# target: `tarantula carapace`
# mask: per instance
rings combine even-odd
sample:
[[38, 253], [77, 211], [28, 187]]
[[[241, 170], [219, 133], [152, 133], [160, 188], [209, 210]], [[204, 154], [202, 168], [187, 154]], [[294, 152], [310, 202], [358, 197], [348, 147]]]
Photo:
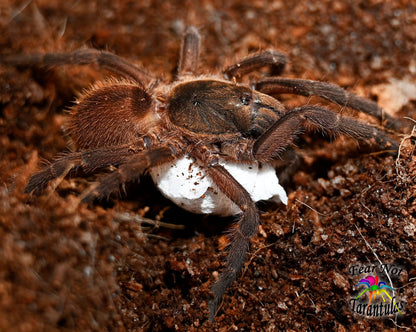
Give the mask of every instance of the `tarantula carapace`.
[[[274, 97], [286, 93], [320, 97], [344, 107], [349, 107], [369, 114], [381, 120], [392, 128], [396, 127], [396, 121], [383, 112], [376, 103], [349, 93], [336, 85], [308, 80], [275, 77], [263, 78], [249, 86], [238, 82], [241, 77], [264, 67], [273, 66], [281, 71], [287, 61], [285, 55], [273, 50], [254, 54], [224, 69], [223, 75], [197, 75], [200, 37], [196, 28], [190, 26], [184, 33], [177, 77], [174, 82], [163, 84], [143, 70], [113, 54], [89, 49], [83, 49], [68, 53], [55, 53], [0, 57], [0, 62], [20, 66], [41, 65], [45, 66], [68, 65], [95, 65], [121, 76], [119, 80], [112, 79], [96, 84], [79, 98], [72, 108], [68, 128], [69, 134], [78, 151], [65, 154], [30, 178], [26, 192], [41, 190], [52, 180], [70, 173], [86, 175], [101, 172], [105, 173], [81, 196], [84, 201], [106, 196], [127, 182], [136, 180], [148, 171], [164, 194], [184, 208], [194, 212], [228, 215], [238, 214], [238, 223], [231, 231], [229, 251], [224, 270], [212, 288], [213, 298], [210, 303], [210, 319], [214, 318], [226, 289], [236, 278], [244, 263], [251, 238], [256, 232], [259, 224], [259, 215], [255, 201], [275, 197], [286, 203], [287, 197], [278, 180], [275, 169], [292, 160], [291, 145], [300, 133], [316, 130], [332, 135], [344, 134], [362, 141], [375, 141], [381, 149], [397, 150], [398, 144], [382, 130], [336, 113], [324, 107], [309, 105], [288, 109]], [[178, 177], [178, 184], [169, 180]]]

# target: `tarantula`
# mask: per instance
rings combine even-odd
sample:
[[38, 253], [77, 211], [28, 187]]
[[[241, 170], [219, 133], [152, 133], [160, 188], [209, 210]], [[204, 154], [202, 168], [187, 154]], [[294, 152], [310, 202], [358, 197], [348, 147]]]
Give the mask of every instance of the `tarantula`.
[[0, 57], [0, 62], [18, 66], [95, 65], [121, 76], [120, 80], [110, 79], [94, 85], [78, 99], [72, 108], [68, 126], [69, 134], [78, 151], [65, 154], [31, 177], [26, 188], [27, 193], [44, 189], [51, 180], [70, 174], [90, 175], [100, 172], [105, 173], [81, 195], [83, 202], [108, 195], [127, 182], [136, 180], [148, 171], [162, 192], [180, 206], [193, 212], [226, 215], [238, 215], [238, 221], [232, 229], [228, 255], [224, 269], [212, 288], [213, 298], [209, 303], [210, 319], [214, 318], [225, 291], [236, 278], [244, 263], [251, 238], [256, 232], [260, 221], [256, 201], [274, 197], [286, 204], [287, 197], [278, 180], [275, 169], [290, 164], [293, 156], [290, 148], [299, 134], [316, 130], [332, 135], [344, 134], [362, 141], [374, 140], [381, 149], [397, 150], [398, 144], [382, 130], [336, 113], [324, 107], [308, 105], [289, 109], [276, 99], [277, 95], [286, 93], [321, 97], [333, 103], [358, 110], [376, 117], [392, 128], [397, 127], [397, 123], [372, 101], [356, 96], [335, 85], [315, 81], [274, 77], [264, 78], [250, 85], [238, 83], [241, 77], [265, 67], [273, 66], [281, 71], [288, 61], [283, 54], [274, 50], [254, 54], [223, 70], [224, 78], [219, 75], [197, 75], [200, 37], [196, 27], [187, 27], [183, 38], [177, 76], [173, 83], [163, 84], [143, 70], [112, 53], [83, 48], [74, 52], [7, 56]]

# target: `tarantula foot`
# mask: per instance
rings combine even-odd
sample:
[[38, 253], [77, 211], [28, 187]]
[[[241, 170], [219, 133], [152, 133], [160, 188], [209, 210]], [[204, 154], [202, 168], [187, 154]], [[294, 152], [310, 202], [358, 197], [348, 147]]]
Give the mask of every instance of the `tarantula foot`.
[[211, 322], [215, 320], [214, 319], [218, 311], [219, 307], [221, 303], [221, 298], [213, 298], [208, 302], [209, 314], [209, 319]]
[[47, 186], [50, 181], [60, 178], [64, 178], [71, 170], [75, 170], [73, 162], [69, 162], [64, 158], [59, 160], [58, 160], [41, 171], [38, 172], [31, 176], [27, 185], [24, 191], [25, 193], [40, 192], [44, 190]]
[[219, 309], [224, 294], [231, 283], [236, 280], [237, 272], [233, 269], [228, 267], [222, 273], [218, 281], [213, 285], [210, 292], [214, 295], [212, 299], [208, 302], [209, 314], [209, 321], [213, 321]]
[[44, 190], [50, 180], [48, 176], [46, 171], [42, 171], [42, 172], [37, 173], [30, 177], [29, 181], [24, 190], [24, 192], [28, 194], [34, 192], [40, 192]]

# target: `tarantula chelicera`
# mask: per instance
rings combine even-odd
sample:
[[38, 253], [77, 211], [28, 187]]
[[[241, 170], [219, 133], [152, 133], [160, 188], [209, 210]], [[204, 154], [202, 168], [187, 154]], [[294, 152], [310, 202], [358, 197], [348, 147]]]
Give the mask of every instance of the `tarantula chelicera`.
[[212, 288], [213, 298], [209, 304], [210, 319], [214, 319], [225, 290], [236, 278], [244, 263], [251, 238], [256, 232], [259, 224], [259, 215], [255, 202], [262, 199], [276, 198], [286, 204], [287, 197], [278, 180], [280, 174], [275, 172], [292, 161], [291, 145], [300, 133], [316, 130], [332, 135], [344, 134], [362, 141], [373, 141], [382, 149], [396, 150], [399, 145], [382, 130], [351, 118], [344, 117], [324, 107], [308, 105], [289, 109], [276, 99], [277, 95], [286, 93], [321, 97], [333, 103], [370, 114], [394, 129], [396, 121], [383, 112], [376, 103], [349, 93], [336, 85], [308, 80], [273, 77], [264, 78], [250, 85], [238, 83], [241, 77], [264, 67], [273, 66], [281, 71], [288, 60], [279, 52], [271, 50], [252, 55], [224, 69], [223, 75], [197, 75], [200, 38], [196, 27], [188, 27], [184, 35], [176, 80], [166, 85], [134, 65], [111, 53], [88, 49], [83, 49], [68, 53], [39, 54], [1, 57], [0, 62], [19, 66], [42, 65], [46, 66], [65, 65], [95, 65], [121, 76], [119, 80], [112, 79], [96, 84], [80, 97], [72, 108], [68, 128], [69, 134], [78, 151], [65, 154], [31, 177], [26, 188], [27, 193], [44, 189], [51, 180], [70, 174], [90, 175], [102, 171], [103, 175], [82, 194], [82, 200], [87, 201], [108, 195], [127, 182], [136, 180], [148, 171], [162, 192], [180, 206], [193, 212], [226, 215], [238, 215], [238, 221], [232, 229], [228, 255], [224, 269]]

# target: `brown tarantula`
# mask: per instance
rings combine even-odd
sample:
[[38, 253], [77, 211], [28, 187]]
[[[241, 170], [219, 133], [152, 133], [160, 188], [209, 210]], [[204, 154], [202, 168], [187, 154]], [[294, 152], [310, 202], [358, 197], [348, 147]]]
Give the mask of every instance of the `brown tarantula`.
[[[291, 162], [293, 158], [290, 148], [300, 133], [316, 130], [332, 135], [344, 134], [362, 141], [375, 141], [381, 149], [397, 150], [398, 144], [380, 129], [341, 115], [323, 107], [309, 105], [288, 109], [273, 96], [285, 93], [320, 97], [344, 107], [349, 107], [374, 116], [393, 128], [397, 127], [397, 122], [386, 114], [373, 102], [349, 93], [336, 85], [308, 80], [271, 77], [262, 79], [249, 86], [236, 82], [243, 76], [269, 65], [281, 71], [288, 60], [278, 51], [271, 50], [252, 55], [224, 69], [224, 79], [217, 75], [197, 75], [200, 37], [196, 28], [188, 27], [183, 38], [177, 76], [174, 82], [164, 84], [134, 65], [111, 53], [88, 49], [83, 49], [68, 53], [59, 53], [7, 56], [0, 57], [0, 62], [20, 66], [42, 65], [46, 66], [65, 65], [95, 65], [121, 76], [121, 80], [112, 79], [95, 85], [80, 97], [72, 108], [68, 127], [70, 136], [78, 150], [64, 155], [31, 177], [26, 188], [27, 193], [44, 189], [50, 181], [69, 173], [87, 175], [107, 170], [111, 167], [112, 171], [101, 176], [82, 196], [83, 202], [106, 196], [127, 182], [136, 180], [148, 171], [164, 194], [184, 208], [194, 212], [211, 213], [226, 215], [239, 214], [238, 223], [232, 229], [227, 261], [218, 281], [212, 287], [213, 298], [209, 303], [210, 319], [214, 318], [227, 287], [235, 280], [245, 261], [251, 237], [256, 233], [260, 221], [255, 202], [275, 196], [284, 202], [288, 199], [283, 189], [279, 187], [275, 169]], [[263, 185], [257, 186], [258, 197], [245, 181], [252, 173], [255, 184], [264, 175], [273, 186], [268, 193], [262, 196]], [[183, 177], [178, 186], [168, 180], [187, 168], [193, 175]], [[190, 188], [181, 185], [193, 177]], [[186, 190], [197, 194], [181, 193]], [[202, 185], [204, 178], [209, 182]]]

